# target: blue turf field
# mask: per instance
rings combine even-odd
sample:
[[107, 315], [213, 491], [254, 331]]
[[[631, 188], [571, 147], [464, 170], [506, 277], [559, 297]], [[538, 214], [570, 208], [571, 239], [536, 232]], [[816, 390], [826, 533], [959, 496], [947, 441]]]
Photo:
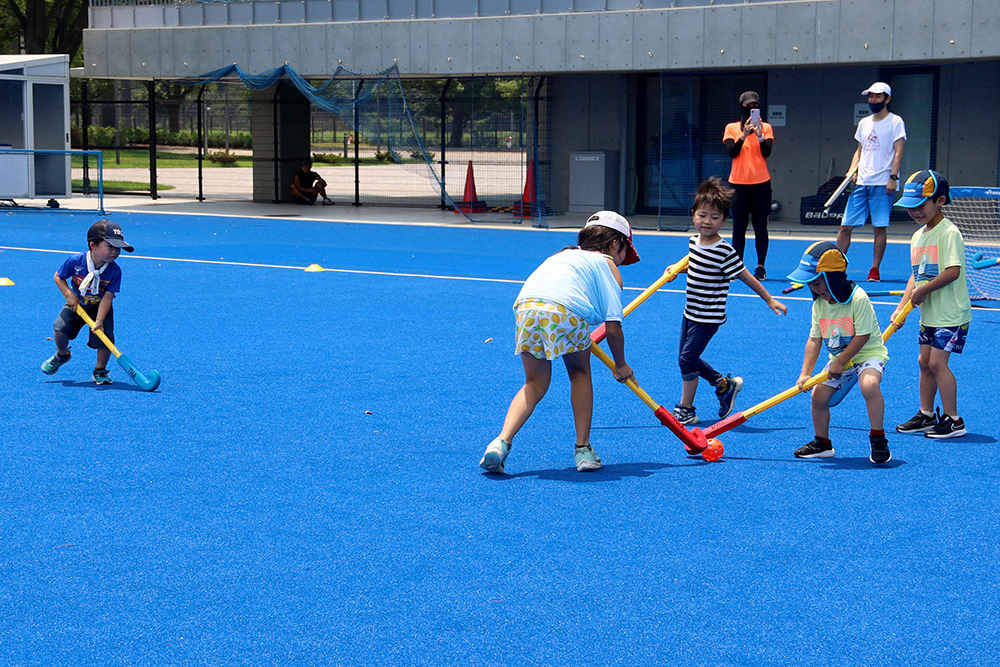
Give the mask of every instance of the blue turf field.
[[[594, 445], [606, 464], [598, 473], [576, 473], [567, 379], [557, 366], [551, 390], [516, 440], [504, 476], [483, 475], [477, 464], [521, 381], [520, 363], [512, 354], [512, 302], [522, 281], [547, 255], [574, 241], [574, 233], [115, 213], [136, 253], [120, 260], [125, 280], [115, 309], [118, 344], [141, 368], [161, 370], [164, 382], [156, 393], [141, 393], [112, 362], [114, 385], [97, 389], [89, 379], [94, 353], [78, 338], [73, 361], [49, 378], [38, 367], [52, 353], [51, 324], [62, 302], [51, 277], [67, 252], [81, 252], [92, 215], [25, 213], [0, 216], [0, 275], [17, 283], [0, 291], [6, 316], [0, 333], [3, 436], [0, 458], [0, 663], [40, 665], [249, 664], [306, 665], [961, 665], [990, 663], [1000, 650], [998, 570], [995, 382], [987, 380], [1000, 346], [1000, 313], [976, 309], [966, 352], [952, 357], [969, 437], [943, 442], [889, 433], [893, 462], [879, 469], [869, 464], [865, 404], [857, 391], [833, 412], [835, 459], [795, 461], [791, 451], [812, 437], [807, 397], [795, 397], [722, 436], [727, 455], [714, 465], [689, 457], [646, 406], [595, 361]], [[797, 377], [809, 322], [809, 300], [788, 297], [789, 317], [779, 318], [736, 282], [726, 323], [705, 354], [718, 369], [747, 379], [736, 409], [745, 409], [791, 386]], [[680, 397], [676, 355], [682, 293], [657, 293], [625, 321], [627, 355], [641, 386], [668, 407]], [[885, 382], [888, 431], [917, 408], [916, 318], [892, 339]], [[685, 238], [642, 234], [635, 241], [643, 262], [623, 269], [629, 301], [687, 251]], [[808, 241], [774, 240], [767, 268], [774, 279], [792, 270]], [[884, 289], [902, 288], [907, 272], [906, 245], [892, 244], [883, 265]], [[855, 278], [864, 278], [872, 246], [855, 242]], [[718, 406], [704, 385], [696, 403], [704, 420]], [[897, 298], [874, 299], [883, 328]], [[304, 273], [310, 263], [345, 272]], [[764, 284], [776, 294], [788, 283], [772, 279]]]

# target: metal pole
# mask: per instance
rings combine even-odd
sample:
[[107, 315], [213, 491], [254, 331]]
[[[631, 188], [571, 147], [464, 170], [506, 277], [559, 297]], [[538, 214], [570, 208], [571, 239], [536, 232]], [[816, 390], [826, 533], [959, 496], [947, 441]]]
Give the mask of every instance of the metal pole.
[[89, 150], [89, 128], [91, 120], [91, 113], [88, 96], [88, 81], [84, 79], [81, 83], [81, 99], [82, 121], [82, 150]]
[[450, 210], [451, 208], [447, 203], [447, 197], [445, 181], [446, 159], [446, 122], [447, 94], [452, 82], [450, 77], [446, 82], [440, 97], [440, 142], [441, 158], [439, 163], [441, 166], [441, 201], [439, 208], [443, 210]]
[[[540, 118], [539, 114], [540, 108], [541, 91], [545, 81], [545, 77], [539, 77], [536, 87], [533, 101], [534, 117], [534, 141], [533, 150], [535, 166], [533, 184], [536, 210], [531, 212], [529, 204], [529, 214], [533, 219], [533, 226], [547, 227], [543, 220], [544, 206], [539, 185], [539, 179], [542, 167], [539, 146]], [[522, 207], [522, 219], [524, 216], [523, 205]]]
[[157, 188], [156, 130], [155, 80], [155, 79], [148, 82], [149, 112], [149, 141], [150, 163], [150, 189], [151, 199], [158, 199]]
[[204, 156], [203, 143], [203, 125], [204, 103], [203, 98], [205, 87], [200, 85], [196, 101], [197, 119], [197, 141], [198, 151], [197, 155], [198, 171], [198, 201], [204, 201], [203, 188], [203, 160]]
[[[88, 81], [84, 79], [81, 83], [82, 138], [82, 149], [85, 151], [89, 150], [89, 128], [91, 117], [88, 96]], [[90, 195], [89, 163], [89, 155], [84, 153], [83, 160], [83, 191], [85, 195]]]
[[278, 117], [279, 109], [278, 104], [281, 85], [280, 82], [275, 88], [275, 92], [272, 100], [273, 114], [273, 159], [272, 157], [274, 176], [274, 203], [280, 204], [280, 171], [279, 148], [279, 134], [278, 136], [279, 127]]
[[360, 159], [359, 154], [360, 132], [360, 115], [358, 101], [364, 84], [364, 80], [360, 80], [356, 84], [353, 107], [354, 145], [355, 194], [353, 206], [361, 206], [360, 197]]

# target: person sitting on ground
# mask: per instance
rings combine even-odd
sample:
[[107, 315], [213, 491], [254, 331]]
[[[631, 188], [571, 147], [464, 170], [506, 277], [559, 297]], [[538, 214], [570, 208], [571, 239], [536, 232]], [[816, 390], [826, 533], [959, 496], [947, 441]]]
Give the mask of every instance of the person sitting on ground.
[[296, 172], [291, 186], [291, 190], [296, 203], [303, 205], [313, 205], [320, 195], [324, 205], [334, 205], [333, 201], [328, 198], [325, 190], [327, 183], [320, 175], [311, 169], [312, 163], [311, 159], [307, 158], [300, 163], [300, 170]]

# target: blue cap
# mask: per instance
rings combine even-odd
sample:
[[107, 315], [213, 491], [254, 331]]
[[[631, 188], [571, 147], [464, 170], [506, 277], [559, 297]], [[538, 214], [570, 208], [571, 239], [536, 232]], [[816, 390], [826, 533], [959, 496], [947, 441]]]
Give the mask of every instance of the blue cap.
[[916, 208], [923, 204], [928, 198], [935, 199], [941, 196], [946, 196], [945, 204], [951, 204], [948, 181], [938, 172], [931, 170], [924, 170], [913, 174], [905, 181], [902, 197], [893, 205], [903, 208]]
[[808, 283], [817, 279], [820, 274], [828, 272], [846, 272], [848, 262], [846, 256], [835, 243], [827, 241], [813, 243], [804, 253], [797, 268], [786, 277], [790, 280], [799, 283]]

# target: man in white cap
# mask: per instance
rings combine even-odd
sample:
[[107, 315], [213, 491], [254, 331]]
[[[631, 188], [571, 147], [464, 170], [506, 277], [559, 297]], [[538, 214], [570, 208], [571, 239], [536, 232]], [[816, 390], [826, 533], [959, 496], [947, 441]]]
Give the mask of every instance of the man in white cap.
[[872, 113], [860, 121], [855, 135], [858, 145], [846, 175], [850, 176], [857, 169], [854, 188], [849, 198], [837, 239], [837, 246], [846, 254], [850, 246], [853, 228], [865, 226], [870, 214], [874, 233], [873, 263], [868, 275], [868, 281], [880, 281], [880, 266], [886, 246], [889, 217], [898, 184], [906, 137], [905, 124], [899, 116], [889, 112], [887, 106], [891, 98], [891, 87], [883, 82], [875, 82], [861, 94], [866, 96]]

